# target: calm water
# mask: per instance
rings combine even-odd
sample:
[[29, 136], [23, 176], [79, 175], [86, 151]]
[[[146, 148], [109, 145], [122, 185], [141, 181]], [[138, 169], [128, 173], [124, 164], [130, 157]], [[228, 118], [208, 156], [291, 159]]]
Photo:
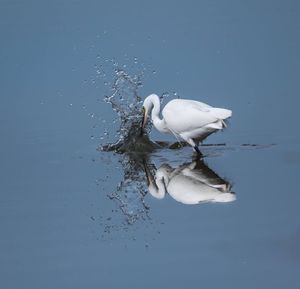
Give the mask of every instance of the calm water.
[[[300, 139], [297, 126], [300, 84], [300, 19], [300, 5], [298, 1], [187, 1], [179, 3], [172, 1], [59, 1], [0, 1], [0, 156], [0, 229], [0, 288], [7, 288], [200, 288], [299, 288], [300, 258], [299, 186], [300, 168]], [[226, 185], [235, 194], [231, 202], [206, 202], [195, 205], [186, 205], [176, 199], [174, 190], [159, 200], [148, 193], [147, 178], [161, 168], [180, 171], [193, 163], [191, 148], [172, 149], [164, 148], [145, 154], [119, 154], [98, 150], [101, 145], [118, 140], [119, 119], [107, 100], [115, 88], [117, 76], [115, 69], [122, 70], [134, 81], [118, 82], [120, 95], [143, 98], [150, 93], [164, 94], [164, 103], [175, 97], [189, 98], [232, 109], [234, 114], [227, 129], [210, 137], [202, 149], [206, 158], [192, 171]], [[159, 135], [154, 129], [149, 137], [161, 141], [175, 141], [172, 137]]]

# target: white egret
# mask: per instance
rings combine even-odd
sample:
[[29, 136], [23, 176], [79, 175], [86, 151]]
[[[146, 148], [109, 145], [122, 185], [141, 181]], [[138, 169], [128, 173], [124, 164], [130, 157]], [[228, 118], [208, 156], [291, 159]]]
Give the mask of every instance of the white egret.
[[173, 133], [177, 139], [182, 139], [192, 146], [199, 155], [202, 155], [198, 147], [199, 143], [212, 133], [226, 127], [225, 120], [232, 116], [232, 111], [227, 109], [213, 107], [198, 101], [182, 99], [175, 99], [168, 102], [162, 111], [162, 120], [159, 116], [160, 112], [160, 102], [159, 97], [155, 94], [151, 94], [144, 100], [143, 107], [143, 112], [142, 133], [147, 121], [148, 116], [151, 112], [152, 121], [157, 130], [163, 133]]
[[146, 169], [146, 173], [148, 182], [148, 189], [150, 194], [154, 197], [160, 199], [164, 198], [164, 197], [167, 192], [172, 198], [181, 203], [189, 205], [205, 202], [233, 202], [236, 198], [235, 194], [231, 192], [231, 185], [216, 174], [202, 162], [199, 160], [191, 163], [182, 165], [175, 169], [167, 164], [163, 164], [156, 172], [154, 178], [148, 169]]

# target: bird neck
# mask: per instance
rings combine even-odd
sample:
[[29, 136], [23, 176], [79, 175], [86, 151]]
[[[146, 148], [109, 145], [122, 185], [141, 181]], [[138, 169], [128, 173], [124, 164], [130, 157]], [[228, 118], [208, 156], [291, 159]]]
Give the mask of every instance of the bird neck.
[[156, 129], [162, 133], [165, 133], [169, 131], [167, 128], [164, 120], [159, 118], [159, 116], [153, 116], [152, 114], [152, 120], [154, 125]]
[[161, 199], [165, 197], [166, 191], [166, 185], [163, 178], [160, 178], [155, 180], [155, 183], [152, 183], [152, 181], [148, 187], [150, 194], [154, 197], [158, 199]]
[[159, 118], [160, 110], [160, 102], [159, 98], [156, 94], [152, 94], [148, 96], [146, 101], [149, 108], [150, 105], [152, 119], [157, 118]]
[[166, 188], [165, 186], [164, 179], [158, 179], [157, 181], [156, 179], [156, 184], [158, 189], [158, 193], [162, 196], [165, 196], [166, 192]]
[[160, 101], [158, 96], [153, 94], [154, 95], [150, 95], [150, 99], [152, 104], [152, 109], [151, 116], [153, 123], [157, 130], [163, 133], [167, 132], [168, 130], [167, 128], [164, 120], [160, 118]]

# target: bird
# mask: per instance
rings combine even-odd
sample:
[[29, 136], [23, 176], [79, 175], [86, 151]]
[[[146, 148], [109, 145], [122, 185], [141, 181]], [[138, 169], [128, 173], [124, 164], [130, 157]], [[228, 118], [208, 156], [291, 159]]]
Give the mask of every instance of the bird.
[[198, 155], [202, 155], [199, 149], [199, 142], [201, 142], [209, 135], [217, 131], [227, 127], [225, 120], [226, 120], [232, 116], [232, 111], [228, 109], [213, 107], [205, 103], [199, 101], [184, 99], [174, 99], [168, 102], [162, 111], [163, 118], [160, 118], [160, 99], [158, 95], [154, 94], [150, 94], [143, 102], [143, 117], [142, 121], [141, 134], [143, 134], [144, 128], [147, 122], [149, 114], [151, 113], [151, 118], [155, 128], [162, 133], [170, 133], [174, 135], [177, 140], [182, 140], [186, 142], [194, 148]]
[[161, 165], [156, 171], [154, 177], [149, 169], [145, 167], [148, 185], [148, 192], [154, 197], [158, 199], [164, 198], [166, 193], [167, 193], [178, 202], [183, 204], [190, 205], [208, 202], [231, 202], [237, 199], [235, 193], [231, 192], [231, 184], [220, 177], [214, 172], [202, 161], [198, 159], [198, 160], [178, 166], [177, 168], [173, 168], [168, 164]]

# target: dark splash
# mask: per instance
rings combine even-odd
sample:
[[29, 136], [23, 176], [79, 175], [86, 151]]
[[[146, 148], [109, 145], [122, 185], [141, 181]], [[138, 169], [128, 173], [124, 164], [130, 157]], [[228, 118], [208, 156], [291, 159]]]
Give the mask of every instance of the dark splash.
[[115, 191], [109, 194], [108, 196], [111, 200], [115, 201], [125, 217], [125, 222], [129, 225], [133, 225], [136, 221], [141, 220], [145, 221], [151, 219], [149, 215], [149, 208], [146, 204], [144, 199], [147, 194], [147, 190], [145, 174], [144, 169], [144, 163], [148, 161], [148, 156], [145, 154], [131, 154], [125, 153], [120, 160], [123, 172], [123, 179], [118, 185]]
[[148, 153], [152, 152], [157, 149], [161, 148], [161, 144], [151, 141], [148, 135], [146, 134], [141, 135], [137, 134], [136, 128], [132, 128], [134, 129], [128, 131], [127, 136], [121, 139], [120, 139], [115, 143], [105, 145], [101, 146], [100, 150], [107, 151], [113, 151], [119, 153], [137, 153], [135, 154], [144, 153]]
[[157, 144], [149, 139], [148, 134], [151, 128], [150, 121], [145, 129], [145, 134], [141, 136], [142, 114], [142, 98], [138, 95], [138, 90], [142, 85], [141, 76], [135, 75], [131, 76], [124, 70], [120, 68], [115, 68], [115, 77], [112, 83], [109, 96], [105, 96], [105, 102], [111, 105], [112, 109], [117, 113], [119, 127], [117, 131], [117, 135], [118, 140], [114, 143], [105, 144], [100, 146], [100, 150], [107, 151], [114, 151], [119, 153], [132, 152], [150, 152], [157, 148]]
[[142, 135], [141, 133], [142, 117], [142, 105], [143, 101], [138, 92], [142, 85], [143, 70], [140, 74], [128, 74], [123, 67], [115, 66], [113, 77], [109, 90], [104, 99], [106, 103], [110, 105], [112, 109], [116, 114], [116, 121], [119, 125], [115, 135], [116, 141], [100, 145], [98, 151], [113, 152], [123, 155], [119, 157], [119, 162], [122, 169], [123, 178], [118, 184], [115, 190], [107, 194], [108, 198], [116, 203], [117, 210], [122, 213], [123, 219], [118, 221], [117, 216], [111, 216], [107, 218], [108, 221], [105, 227], [105, 233], [112, 233], [117, 230], [128, 231], [129, 228], [134, 229], [133, 225], [142, 220], [144, 225], [152, 221], [149, 215], [149, 208], [144, 200], [147, 193], [146, 181], [143, 164], [147, 161], [151, 152], [161, 147], [158, 143], [151, 141], [148, 135], [151, 128], [151, 123], [149, 122]]

